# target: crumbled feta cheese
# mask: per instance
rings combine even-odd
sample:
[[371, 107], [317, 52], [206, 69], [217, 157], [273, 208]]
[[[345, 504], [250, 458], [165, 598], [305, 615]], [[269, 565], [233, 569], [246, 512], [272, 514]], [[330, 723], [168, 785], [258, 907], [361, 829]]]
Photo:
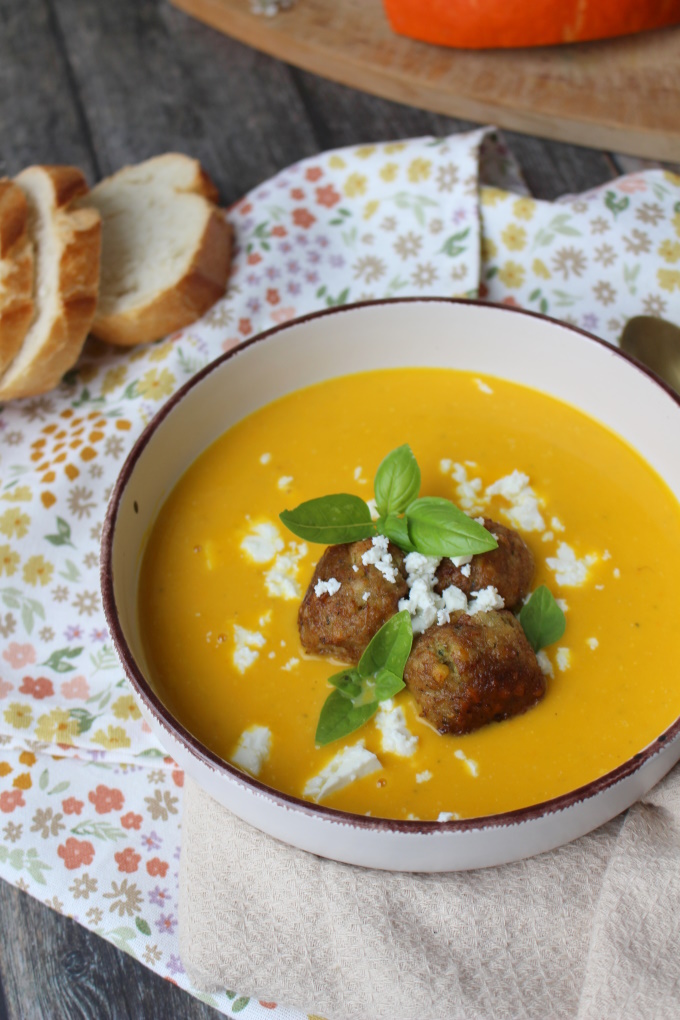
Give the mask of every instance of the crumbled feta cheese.
[[238, 671], [242, 673], [254, 663], [259, 656], [259, 649], [265, 645], [266, 640], [261, 633], [248, 630], [234, 623], [233, 627], [235, 644], [232, 660]]
[[471, 775], [474, 777], [478, 777], [478, 763], [474, 760], [467, 757], [462, 750], [458, 749], [454, 752], [454, 757], [463, 762]]
[[263, 765], [269, 756], [271, 745], [271, 731], [266, 726], [251, 726], [242, 733], [237, 745], [230, 759], [233, 764], [247, 771], [254, 776], [258, 776]]
[[362, 466], [357, 466], [359, 467], [355, 468], [353, 476], [355, 481], [359, 482], [361, 484], [366, 484], [366, 479], [362, 477]]
[[370, 597], [370, 593], [371, 592], [367, 591], [363, 593], [362, 597], [362, 601], [367, 602]]
[[294, 480], [293, 476], [281, 476], [277, 483], [277, 487], [282, 490], [290, 487]]
[[464, 511], [477, 512], [484, 506], [485, 500], [481, 494], [482, 486], [481, 478], [469, 479], [466, 467], [459, 463], [454, 463], [451, 477], [457, 483], [456, 487], [457, 499], [459, 505]]
[[491, 610], [504, 608], [504, 601], [502, 597], [494, 586], [490, 585], [485, 588], [475, 592], [471, 592], [470, 598], [475, 600], [468, 604], [467, 614], [471, 616], [481, 612], [486, 612]]
[[277, 527], [268, 521], [254, 525], [249, 533], [241, 542], [240, 547], [255, 563], [265, 563], [271, 561], [284, 547], [284, 542]]
[[613, 573], [614, 578], [619, 579], [621, 575], [620, 573], [620, 569], [618, 568], [614, 568]]
[[559, 585], [570, 586], [579, 586], [583, 584], [588, 576], [589, 569], [596, 560], [596, 556], [588, 555], [581, 560], [577, 559], [575, 552], [567, 543], [562, 542], [558, 545], [556, 557], [546, 559], [546, 564], [555, 574], [556, 580]]
[[303, 791], [304, 796], [313, 798], [317, 802], [323, 798], [342, 789], [351, 783], [382, 768], [381, 764], [376, 755], [366, 749], [364, 741], [360, 740], [356, 744], [344, 748], [334, 756], [318, 775], [310, 779], [306, 784]]
[[268, 658], [270, 659], [274, 659], [276, 655], [277, 654], [273, 651], [270, 651], [268, 654]]
[[258, 625], [261, 627], [265, 626], [269, 623], [271, 619], [271, 615], [272, 615], [270, 610], [269, 610], [261, 616], [258, 621]]
[[595, 585], [595, 590], [602, 591], [600, 590], [604, 590], [605, 586], [602, 584], [598, 584], [600, 585]]
[[372, 538], [372, 546], [361, 557], [362, 562], [365, 566], [370, 565], [374, 565], [379, 572], [383, 575], [388, 582], [395, 583], [398, 575], [398, 570], [388, 550], [389, 541], [385, 535], [377, 535]]
[[560, 598], [555, 600], [557, 604], [562, 611], [564, 613], [568, 612], [568, 605], [565, 599]]
[[355, 573], [359, 572], [359, 568], [356, 564], [352, 564], [352, 569]]
[[493, 394], [492, 388], [482, 380], [478, 378], [475, 378], [474, 381], [478, 388], [482, 393], [489, 394]]
[[418, 784], [426, 782], [433, 778], [433, 773], [428, 770], [423, 771], [423, 772], [416, 774], [415, 779]]
[[453, 466], [453, 462], [449, 459], [445, 458], [440, 460], [439, 465], [440, 471], [445, 474], [449, 474]]
[[554, 531], [563, 532], [565, 531], [565, 527], [558, 517], [554, 516], [551, 519], [550, 524]]
[[278, 554], [271, 568], [265, 575], [265, 584], [268, 592], [271, 596], [289, 600], [301, 598], [301, 593], [297, 578], [300, 560], [307, 555], [308, 549], [307, 544], [291, 542], [287, 547], [286, 551]]
[[409, 596], [400, 600], [398, 605], [399, 611], [408, 610], [412, 618], [412, 628], [414, 633], [421, 633], [435, 622], [438, 610], [445, 608], [443, 599], [432, 591], [436, 583], [435, 573], [440, 562], [439, 558], [425, 556], [415, 551], [405, 556], [404, 563], [407, 574], [406, 578], [409, 589]]
[[565, 647], [558, 647], [555, 654], [556, 662], [560, 671], [565, 671], [571, 667], [571, 652], [569, 648]]
[[553, 531], [548, 530], [543, 533], [542, 538], [542, 542], [548, 542], [553, 541], [555, 536]]
[[607, 560], [611, 559], [611, 554], [609, 550], [605, 549], [602, 558], [603, 561], [607, 561]]
[[460, 555], [462, 556], [450, 557], [450, 559], [454, 567], [458, 568], [470, 564], [472, 560], [472, 555]]
[[370, 513], [372, 521], [378, 520], [379, 516], [380, 516], [377, 508], [377, 504], [375, 499], [370, 499], [366, 501]]
[[335, 577], [331, 577], [327, 581], [319, 580], [314, 587], [314, 591], [317, 597], [319, 597], [325, 593], [332, 597], [341, 588], [341, 584]]
[[505, 476], [486, 488], [485, 492], [487, 498], [496, 495], [503, 497], [510, 503], [510, 508], [501, 511], [515, 527], [528, 531], [542, 531], [546, 528], [540, 509], [540, 502], [534, 491], [529, 484], [529, 476], [515, 469], [510, 475]]
[[536, 657], [540, 668], [544, 675], [550, 678], [554, 677], [554, 672], [552, 663], [546, 652], [543, 649], [536, 653]]
[[469, 578], [471, 573], [471, 568], [470, 564], [466, 564], [461, 567], [461, 574], [466, 577]]
[[380, 731], [382, 738], [382, 747], [383, 751], [392, 753], [405, 757], [411, 756], [415, 751], [420, 739], [411, 733], [408, 728], [403, 710], [400, 706], [395, 707], [392, 698], [380, 703], [379, 709], [374, 718], [376, 728]]
[[300, 662], [299, 658], [292, 657], [280, 668], [285, 671], [290, 671], [294, 669]]
[[260, 456], [259, 460], [262, 465], [268, 464], [271, 460], [271, 453], [265, 452]]
[[591, 650], [597, 649], [599, 645], [599, 640], [595, 637], [591, 637], [586, 639], [586, 643]]
[[460, 819], [460, 815], [456, 812], [440, 812], [437, 818], [437, 822], [447, 822], [452, 820], [456, 820]]

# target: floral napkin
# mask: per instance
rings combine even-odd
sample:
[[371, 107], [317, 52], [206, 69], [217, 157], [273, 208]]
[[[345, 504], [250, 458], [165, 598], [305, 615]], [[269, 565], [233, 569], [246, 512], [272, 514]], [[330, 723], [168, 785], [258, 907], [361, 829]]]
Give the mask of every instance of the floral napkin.
[[0, 420], [0, 876], [96, 932], [226, 1014], [299, 1020], [304, 1014], [228, 990], [208, 997], [192, 987], [180, 961], [177, 937], [178, 866], [183, 775], [158, 744], [142, 720], [114, 652], [101, 609], [98, 575], [99, 541], [107, 499], [127, 451], [165, 399], [211, 359], [260, 330], [316, 309], [367, 299], [410, 295], [467, 296], [525, 306], [575, 323], [614, 343], [631, 314], [657, 314], [680, 324], [680, 177], [656, 169], [625, 177], [586, 194], [551, 203], [532, 200], [502, 140], [490, 128], [446, 138], [369, 145], [321, 154], [294, 165], [254, 190], [228, 212], [238, 242], [228, 294], [198, 324], [158, 344], [120, 352], [91, 341], [77, 368], [48, 396], [5, 404]]

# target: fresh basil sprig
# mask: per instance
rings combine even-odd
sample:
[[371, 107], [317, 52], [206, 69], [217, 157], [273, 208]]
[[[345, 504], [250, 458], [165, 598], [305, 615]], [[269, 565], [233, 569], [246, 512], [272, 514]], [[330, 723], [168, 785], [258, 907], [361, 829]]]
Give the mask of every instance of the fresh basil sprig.
[[410, 613], [403, 610], [390, 618], [373, 637], [364, 651], [357, 666], [342, 671], [329, 678], [329, 683], [335, 688], [328, 697], [321, 711], [315, 739], [317, 745], [324, 745], [346, 736], [362, 726], [374, 715], [380, 702], [392, 697], [404, 688], [403, 673], [411, 648], [413, 637]]
[[408, 444], [404, 444], [389, 453], [380, 464], [374, 482], [376, 502], [379, 518], [373, 523], [367, 504], [357, 496], [346, 494], [335, 494], [306, 501], [293, 510], [285, 510], [280, 515], [281, 522], [297, 536], [309, 541], [330, 544], [350, 542], [382, 534], [405, 552], [417, 551], [425, 555], [442, 557], [472, 555], [496, 548], [497, 542], [493, 535], [448, 500], [438, 497], [417, 498], [421, 480], [420, 469]]
[[519, 618], [525, 634], [535, 653], [545, 647], [559, 640], [564, 634], [566, 622], [564, 613], [546, 586], [541, 584], [532, 594], [520, 611]]

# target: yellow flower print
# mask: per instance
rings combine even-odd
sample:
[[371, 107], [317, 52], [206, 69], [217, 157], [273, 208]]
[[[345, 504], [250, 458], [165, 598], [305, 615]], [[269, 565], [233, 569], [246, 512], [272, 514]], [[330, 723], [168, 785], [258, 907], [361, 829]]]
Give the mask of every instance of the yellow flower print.
[[0, 575], [5, 574], [9, 577], [15, 573], [20, 559], [19, 555], [15, 552], [7, 544], [0, 547]]
[[664, 260], [670, 263], [674, 263], [680, 261], [680, 243], [668, 240], [664, 240], [659, 246], [658, 253]]
[[92, 738], [92, 742], [100, 745], [108, 750], [119, 748], [125, 748], [131, 746], [131, 742], [125, 731], [122, 727], [115, 727], [108, 725], [106, 734], [102, 729], [97, 730]]
[[483, 236], [481, 242], [481, 249], [482, 259], [486, 261], [490, 260], [496, 257], [498, 253], [498, 248], [495, 242], [490, 238]]
[[128, 371], [127, 366], [122, 364], [108, 370], [105, 375], [102, 384], [101, 391], [103, 395], [107, 395], [111, 393], [121, 385], [125, 381]]
[[32, 767], [36, 763], [37, 759], [36, 755], [31, 752], [27, 751], [23, 751], [19, 756], [19, 762], [25, 766]]
[[387, 162], [382, 168], [379, 173], [381, 178], [386, 182], [392, 182], [397, 176], [399, 168], [399, 164], [392, 162]]
[[20, 538], [24, 537], [27, 533], [30, 522], [30, 517], [17, 509], [9, 509], [0, 516], [0, 532], [8, 537], [15, 537]]
[[671, 171], [666, 170], [668, 171], [664, 171], [664, 176], [668, 182], [675, 186], [680, 187], [680, 175]]
[[154, 345], [149, 352], [149, 360], [151, 361], [158, 362], [164, 360], [169, 356], [173, 348], [173, 343], [168, 341]]
[[367, 180], [366, 176], [355, 172], [349, 175], [344, 185], [344, 193], [349, 197], [357, 197], [365, 194], [367, 189]]
[[137, 383], [137, 391], [140, 396], [158, 400], [171, 395], [174, 389], [176, 381], [175, 377], [167, 368], [160, 371], [151, 368]]
[[406, 148], [406, 143], [389, 143], [385, 145], [383, 151], [387, 154], [395, 154], [402, 151]]
[[7, 723], [17, 729], [26, 729], [31, 726], [33, 719], [33, 714], [30, 706], [20, 703], [12, 702], [4, 711], [4, 718]]
[[55, 742], [61, 744], [72, 745], [79, 731], [79, 724], [77, 718], [71, 718], [68, 711], [61, 709], [53, 709], [50, 713], [40, 716], [37, 721], [35, 735], [38, 740], [46, 742]]
[[672, 219], [672, 223], [674, 227], [676, 233], [679, 238], [680, 236], [680, 212], [677, 212]]
[[676, 288], [680, 291], [680, 270], [658, 269], [657, 272], [657, 279], [661, 288], [670, 292], [674, 291]]
[[525, 275], [525, 269], [521, 264], [511, 261], [507, 261], [499, 272], [498, 277], [503, 284], [509, 288], [518, 288], [524, 283]]
[[521, 197], [514, 202], [512, 208], [514, 217], [518, 219], [527, 220], [532, 219], [536, 209], [536, 201], [527, 197]]
[[28, 559], [24, 565], [23, 572], [23, 577], [25, 582], [34, 586], [38, 584], [44, 587], [50, 583], [54, 570], [53, 565], [44, 559], [43, 555], [34, 555]]
[[549, 269], [541, 259], [535, 258], [532, 264], [532, 272], [536, 275], [544, 279], [550, 279], [552, 275]]
[[521, 251], [526, 247], [527, 237], [525, 229], [511, 222], [502, 233], [501, 236], [503, 242], [508, 249], [514, 251]]
[[9, 490], [2, 495], [2, 499], [11, 502], [27, 502], [31, 500], [32, 496], [30, 487], [26, 485], [19, 485]]
[[508, 196], [508, 192], [494, 187], [481, 187], [481, 204], [485, 206], [492, 207], [498, 204], [498, 202], [503, 200]]
[[430, 160], [426, 160], [420, 157], [412, 160], [407, 170], [408, 178], [411, 182], [416, 183], [426, 180], [430, 177], [432, 164]]
[[128, 719], [135, 720], [141, 718], [141, 713], [138, 708], [134, 699], [130, 694], [126, 696], [121, 696], [112, 706], [112, 711], [116, 718], [121, 719]]
[[355, 151], [355, 155], [359, 158], [364, 159], [368, 158], [376, 152], [376, 145], [365, 145], [358, 147]]
[[21, 773], [15, 777], [12, 783], [12, 787], [24, 790], [29, 790], [32, 786], [32, 781], [29, 773]]
[[338, 155], [332, 155], [329, 159], [329, 167], [336, 169], [342, 169], [346, 167], [346, 163], [344, 159]]
[[363, 215], [363, 219], [367, 220], [371, 218], [377, 210], [380, 204], [378, 200], [373, 200], [366, 203]]

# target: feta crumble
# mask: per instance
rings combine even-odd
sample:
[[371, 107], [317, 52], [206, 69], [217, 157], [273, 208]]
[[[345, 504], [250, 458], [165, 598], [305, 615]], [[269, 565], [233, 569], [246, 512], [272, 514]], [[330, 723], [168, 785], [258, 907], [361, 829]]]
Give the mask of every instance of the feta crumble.
[[472, 777], [478, 777], [478, 763], [474, 760], [466, 756], [462, 750], [458, 749], [454, 752], [454, 757], [463, 762]]
[[473, 558], [471, 554], [465, 555], [450, 557], [450, 559], [454, 567], [459, 568], [470, 564]]
[[504, 608], [504, 600], [495, 587], [490, 585], [485, 588], [478, 591], [471, 592], [471, 598], [475, 601], [468, 603], [467, 613], [471, 616], [494, 609], [500, 609]]
[[259, 460], [262, 465], [267, 465], [271, 460], [271, 453], [265, 452], [260, 456]]
[[586, 643], [591, 650], [597, 649], [599, 645], [599, 640], [595, 637], [591, 637], [586, 639]]
[[367, 484], [367, 480], [362, 477], [362, 467], [358, 466], [354, 471], [354, 480], [361, 484]]
[[404, 563], [407, 574], [406, 580], [409, 588], [409, 596], [400, 600], [398, 605], [399, 611], [408, 610], [412, 618], [412, 627], [414, 634], [421, 633], [435, 622], [438, 610], [445, 608], [443, 600], [433, 592], [436, 581], [435, 573], [440, 562], [440, 558], [427, 556], [413, 551], [405, 556]]
[[621, 575], [620, 570], [619, 568], [614, 568], [613, 572], [613, 577], [617, 579], [619, 579]]
[[290, 542], [285, 552], [278, 553], [271, 568], [265, 575], [265, 583], [267, 591], [271, 596], [288, 600], [301, 598], [301, 593], [297, 578], [300, 560], [307, 555], [308, 548], [305, 543]]
[[416, 774], [415, 779], [418, 784], [426, 782], [433, 778], [433, 773], [428, 770], [423, 771], [423, 772]]
[[460, 815], [456, 812], [440, 812], [437, 818], [437, 822], [447, 822], [453, 820], [460, 820]]
[[259, 649], [265, 645], [266, 639], [260, 632], [250, 631], [237, 624], [233, 625], [235, 648], [232, 657], [233, 664], [240, 673], [244, 673], [259, 657]]
[[313, 798], [317, 802], [323, 798], [342, 789], [351, 783], [382, 768], [381, 764], [376, 755], [366, 749], [364, 741], [361, 740], [355, 744], [344, 748], [334, 756], [318, 775], [310, 779], [306, 784], [303, 791], [304, 796]]
[[379, 709], [374, 718], [376, 728], [380, 731], [382, 738], [382, 750], [406, 757], [410, 756], [414, 753], [420, 739], [411, 733], [408, 728], [403, 710], [400, 706], [395, 707], [392, 699], [388, 699], [380, 703]]
[[230, 759], [233, 764], [247, 771], [254, 776], [258, 776], [264, 763], [268, 759], [271, 747], [271, 731], [266, 726], [251, 726], [242, 733], [237, 745]]
[[498, 480], [486, 488], [485, 493], [487, 498], [496, 495], [503, 497], [510, 503], [510, 507], [501, 511], [510, 521], [514, 527], [527, 531], [544, 531], [545, 523], [540, 510], [541, 502], [529, 483], [529, 476], [515, 469], [511, 474]]
[[543, 533], [542, 538], [542, 542], [549, 542], [554, 540], [555, 536], [553, 531], [549, 530]]
[[372, 520], [375, 521], [380, 517], [377, 507], [377, 503], [374, 498], [366, 501]]
[[389, 541], [385, 535], [377, 535], [372, 538], [372, 547], [362, 554], [361, 560], [363, 565], [374, 565], [379, 572], [383, 575], [388, 582], [395, 583], [398, 575], [398, 570], [388, 549]]
[[445, 474], [449, 474], [453, 466], [453, 462], [449, 459], [445, 458], [440, 460], [439, 464], [439, 468], [441, 472]]
[[291, 671], [300, 663], [300, 659], [296, 657], [291, 657], [281, 668], [282, 670], [287, 671]]
[[335, 577], [331, 577], [326, 581], [320, 580], [315, 584], [314, 589], [317, 598], [326, 592], [329, 596], [333, 596], [341, 588], [341, 584]]
[[271, 561], [284, 547], [284, 542], [277, 527], [268, 521], [254, 525], [249, 533], [241, 542], [240, 547], [255, 563], [265, 563]]
[[545, 650], [542, 649], [535, 654], [540, 668], [543, 674], [549, 678], [553, 678], [554, 672], [552, 663]]
[[485, 394], [493, 394], [493, 389], [489, 385], [479, 378], [475, 378], [474, 381], [480, 391]]
[[363, 593], [362, 597], [362, 601], [367, 602], [370, 597], [370, 593], [371, 592], [367, 591]]
[[557, 549], [557, 557], [546, 558], [546, 564], [555, 574], [557, 584], [565, 586], [581, 586], [586, 580], [591, 566], [595, 563], [597, 558], [589, 554], [579, 561], [574, 551], [567, 543], [561, 542]]
[[478, 513], [483, 507], [486, 499], [481, 495], [482, 485], [482, 478], [468, 478], [467, 468], [459, 463], [454, 463], [451, 477], [456, 483], [457, 502], [462, 510]]
[[550, 524], [554, 531], [561, 532], [565, 532], [565, 527], [558, 517], [554, 516], [551, 519]]
[[293, 476], [281, 476], [278, 480], [277, 487], [282, 490], [287, 488], [291, 486], [294, 480]]
[[467, 578], [469, 578], [471, 573], [471, 568], [470, 564], [464, 564], [461, 568], [461, 574]]
[[565, 647], [558, 647], [555, 654], [556, 662], [559, 670], [564, 672], [571, 667], [571, 652], [569, 648]]

